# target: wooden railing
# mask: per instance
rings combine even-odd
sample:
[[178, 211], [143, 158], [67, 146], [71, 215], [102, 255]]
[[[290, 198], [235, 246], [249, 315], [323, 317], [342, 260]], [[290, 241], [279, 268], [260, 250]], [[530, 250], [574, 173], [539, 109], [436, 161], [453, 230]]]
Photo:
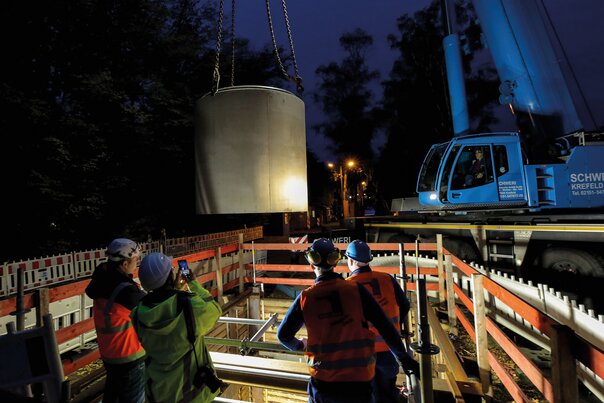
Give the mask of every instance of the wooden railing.
[[[176, 266], [176, 259], [186, 259], [197, 276], [196, 280], [212, 293], [220, 302], [225, 292], [236, 289], [236, 293], [244, 292], [245, 262], [252, 262], [251, 252], [247, 252], [241, 247], [243, 240], [243, 235], [239, 234], [240, 242], [175, 258], [173, 265]], [[60, 284], [52, 288], [48, 287], [38, 288], [23, 295], [20, 303], [21, 316], [27, 311], [35, 310], [35, 325], [40, 327], [44, 315], [49, 313], [51, 305], [75, 297], [79, 298], [77, 305], [85, 306], [85, 289], [91, 280], [87, 278], [64, 284]], [[62, 326], [55, 321], [55, 332], [58, 345], [81, 338], [86, 334], [95, 330], [93, 319], [90, 315], [89, 309], [83, 309], [79, 312], [81, 320]], [[99, 358], [98, 349], [74, 360], [67, 359], [63, 362], [65, 376]], [[17, 295], [0, 300], [0, 317], [8, 317], [15, 314], [19, 299]], [[79, 340], [70, 346], [70, 350], [84, 344], [85, 340]]]
[[[434, 264], [423, 268], [412, 265], [382, 266], [372, 265], [372, 269], [401, 277], [408, 276], [407, 290], [414, 291], [417, 275], [433, 279], [426, 286], [427, 290], [433, 292], [449, 313], [450, 332], [456, 332], [459, 322], [476, 343], [477, 359], [482, 374], [483, 392], [487, 393], [490, 381], [486, 375], [492, 370], [501, 380], [512, 397], [518, 401], [530, 401], [509, 371], [489, 350], [487, 336], [504, 350], [511, 359], [548, 401], [577, 401], [578, 397], [577, 378], [583, 380], [588, 376], [592, 376], [591, 390], [597, 395], [603, 392], [604, 388], [598, 388], [604, 378], [604, 353], [597, 347], [573, 333], [571, 329], [557, 322], [522, 300], [437, 244], [410, 244], [369, 243], [373, 253], [389, 251], [396, 253], [400, 250], [417, 254], [418, 250], [439, 255]], [[552, 379], [548, 378], [519, 348], [487, 314], [488, 310], [485, 298], [490, 301], [493, 297], [505, 304], [550, 340], [550, 347], [552, 354]], [[246, 282], [256, 281], [261, 284], [277, 284], [293, 286], [311, 286], [314, 282], [314, 275], [308, 264], [257, 264], [253, 267], [247, 264], [246, 273], [255, 269], [255, 276], [247, 276]], [[247, 250], [295, 250], [288, 244], [246, 244], [242, 247]], [[589, 370], [588, 374], [577, 374], [577, 362]], [[334, 271], [348, 274], [347, 266], [337, 265]], [[468, 290], [461, 286], [462, 280], [471, 280], [472, 288]], [[459, 304], [465, 307], [473, 316], [468, 318]], [[309, 248], [310, 244], [298, 244], [295, 249]], [[433, 328], [441, 325], [434, 318], [430, 324]], [[342, 250], [346, 248], [347, 244], [335, 244]], [[278, 278], [274, 273], [282, 273]]]
[[[577, 363], [587, 368], [597, 384], [604, 378], [604, 355], [600, 349], [580, 338], [567, 328], [520, 299], [469, 265], [452, 255], [439, 244], [369, 244], [374, 254], [388, 252], [394, 254], [393, 260], [400, 259], [399, 252], [426, 252], [438, 256], [434, 262], [425, 263], [426, 259], [403, 258], [407, 265], [394, 264], [372, 265], [372, 269], [395, 275], [399, 280], [406, 279], [404, 285], [407, 291], [415, 290], [417, 276], [428, 279], [426, 289], [449, 314], [449, 332], [457, 332], [459, 323], [476, 342], [476, 353], [481, 376], [482, 389], [485, 394], [489, 388], [489, 376], [492, 369], [516, 401], [530, 401], [507, 368], [488, 350], [488, 340], [497, 343], [547, 400], [556, 402], [577, 397], [577, 380], [585, 377], [577, 375]], [[308, 264], [267, 264], [259, 258], [263, 251], [294, 251], [308, 248], [309, 244], [246, 243], [242, 242], [183, 256], [196, 273], [198, 281], [222, 302], [226, 292], [242, 293], [249, 283], [282, 285], [302, 288], [314, 284], [314, 275]], [[487, 301], [498, 300], [508, 306], [549, 339], [552, 353], [552, 378], [547, 377], [498, 326], [489, 316], [489, 305]], [[39, 318], [43, 316], [51, 302], [82, 294], [89, 280], [83, 280], [26, 294], [23, 301], [26, 308], [37, 308]], [[57, 344], [94, 330], [92, 319], [88, 318], [56, 331]], [[435, 364], [435, 376], [441, 376], [449, 382], [450, 389], [454, 392], [461, 383], [468, 382], [467, 376], [459, 373], [461, 367], [449, 362], [444, 370]], [[434, 343], [439, 343], [446, 359], [453, 360], [449, 346], [444, 346], [448, 338], [443, 336], [441, 326], [433, 312], [429, 315]], [[62, 362], [67, 375], [99, 358], [98, 351], [93, 352], [76, 360]], [[15, 311], [15, 298], [0, 301], [0, 317]], [[337, 265], [335, 271], [345, 274], [349, 272], [346, 266]], [[462, 283], [469, 279], [472, 285], [470, 291]], [[465, 307], [472, 316], [468, 317], [461, 307]], [[227, 256], [236, 258], [224, 264]], [[341, 250], [348, 245], [337, 245]]]

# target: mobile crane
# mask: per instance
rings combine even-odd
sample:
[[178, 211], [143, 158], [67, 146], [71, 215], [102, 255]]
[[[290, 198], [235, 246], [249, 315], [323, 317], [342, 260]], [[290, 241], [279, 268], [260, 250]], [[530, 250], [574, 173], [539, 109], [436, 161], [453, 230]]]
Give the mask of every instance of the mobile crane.
[[[405, 211], [408, 205], [391, 208], [398, 215], [387, 220], [367, 220], [363, 223], [366, 237], [373, 242], [408, 242], [418, 238], [433, 241], [437, 232], [443, 234], [445, 247], [463, 259], [481, 261], [491, 267], [514, 269], [536, 267], [600, 278], [604, 278], [604, 262], [599, 252], [604, 242], [604, 133], [585, 131], [552, 43], [542, 4], [532, 0], [473, 0], [473, 5], [500, 79], [501, 104], [508, 104], [515, 116], [519, 131], [468, 134], [469, 129], [458, 35], [451, 32], [444, 40], [446, 67], [453, 120], [454, 136], [450, 141], [432, 146], [422, 164], [417, 183], [418, 203], [412, 208], [415, 212]], [[453, 3], [444, 1], [446, 10]]]

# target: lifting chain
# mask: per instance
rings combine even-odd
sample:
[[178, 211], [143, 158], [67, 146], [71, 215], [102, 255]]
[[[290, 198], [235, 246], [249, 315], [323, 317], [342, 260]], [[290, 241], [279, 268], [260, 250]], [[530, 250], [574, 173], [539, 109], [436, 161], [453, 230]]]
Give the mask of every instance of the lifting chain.
[[231, 31], [231, 43], [232, 47], [231, 62], [231, 83], [230, 81], [231, 86], [234, 86], [235, 70], [235, 47], [236, 49], [235, 40], [235, 1], [237, 0], [232, 0]]
[[292, 34], [287, 11], [286, 2], [285, 0], [281, 0], [285, 21], [293, 63], [295, 76], [289, 75], [286, 71], [280, 57], [278, 48], [275, 37], [270, 8], [270, 0], [265, 0], [266, 5], [269, 28], [277, 61], [280, 69], [285, 78], [295, 82], [298, 93], [302, 93], [305, 89], [302, 85], [302, 79], [299, 74], [295, 53], [294, 48]]
[[213, 74], [213, 80], [211, 94], [215, 95], [219, 88], [220, 76], [219, 68], [220, 60], [220, 56], [222, 41], [223, 12], [223, 0], [220, 0], [219, 5], [219, 14], [218, 27], [216, 47], [216, 56]]

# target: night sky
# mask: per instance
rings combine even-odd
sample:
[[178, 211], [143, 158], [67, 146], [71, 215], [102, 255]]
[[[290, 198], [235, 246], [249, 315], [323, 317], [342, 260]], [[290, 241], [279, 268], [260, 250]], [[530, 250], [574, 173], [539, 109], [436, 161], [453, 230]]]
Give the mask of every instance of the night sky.
[[[366, 57], [370, 67], [380, 71], [382, 80], [386, 78], [396, 55], [389, 50], [386, 38], [389, 33], [396, 34], [396, 18], [405, 13], [413, 13], [429, 4], [429, 0], [318, 0], [290, 1], [287, 6], [297, 60], [305, 89], [302, 95], [307, 110], [307, 140], [312, 150], [324, 161], [333, 160], [333, 156], [326, 150], [325, 141], [312, 131], [311, 126], [321, 121], [321, 113], [312, 101], [312, 93], [315, 88], [315, 70], [319, 65], [340, 61], [342, 57], [338, 40], [341, 35], [360, 26], [374, 37], [374, 43]], [[596, 122], [584, 121], [587, 130], [604, 125], [604, 78], [602, 73], [604, 60], [604, 0], [542, 0], [551, 18]], [[236, 1], [236, 36], [249, 37], [255, 49], [271, 43], [265, 1]], [[278, 44], [289, 53], [281, 0], [270, 0], [272, 18]], [[494, 130], [514, 130], [512, 121], [506, 118], [508, 109], [502, 106], [498, 114], [503, 120]], [[225, 28], [230, 28], [230, 2], [225, 1], [225, 15], [229, 20]], [[374, 92], [379, 99], [380, 88], [377, 84]]]

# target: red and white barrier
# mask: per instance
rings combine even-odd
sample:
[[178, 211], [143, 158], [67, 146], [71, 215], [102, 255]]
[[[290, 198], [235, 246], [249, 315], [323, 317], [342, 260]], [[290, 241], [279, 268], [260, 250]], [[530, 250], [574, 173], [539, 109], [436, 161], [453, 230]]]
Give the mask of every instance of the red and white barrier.
[[17, 289], [17, 272], [21, 267], [24, 271], [24, 290], [34, 289], [46, 285], [55, 284], [75, 279], [73, 260], [72, 254], [59, 255], [38, 259], [10, 263], [4, 264], [2, 276], [6, 284], [5, 291], [7, 295], [15, 293]]
[[[289, 237], [289, 242], [295, 244], [304, 244], [308, 242], [308, 236], [307, 234], [302, 236], [296, 237]], [[306, 250], [295, 250], [295, 252], [303, 252]]]
[[91, 250], [79, 252], [76, 252], [73, 254], [74, 258], [75, 272], [76, 278], [86, 277], [92, 275], [93, 272], [97, 265], [106, 260], [106, 249], [98, 249], [96, 250]]

